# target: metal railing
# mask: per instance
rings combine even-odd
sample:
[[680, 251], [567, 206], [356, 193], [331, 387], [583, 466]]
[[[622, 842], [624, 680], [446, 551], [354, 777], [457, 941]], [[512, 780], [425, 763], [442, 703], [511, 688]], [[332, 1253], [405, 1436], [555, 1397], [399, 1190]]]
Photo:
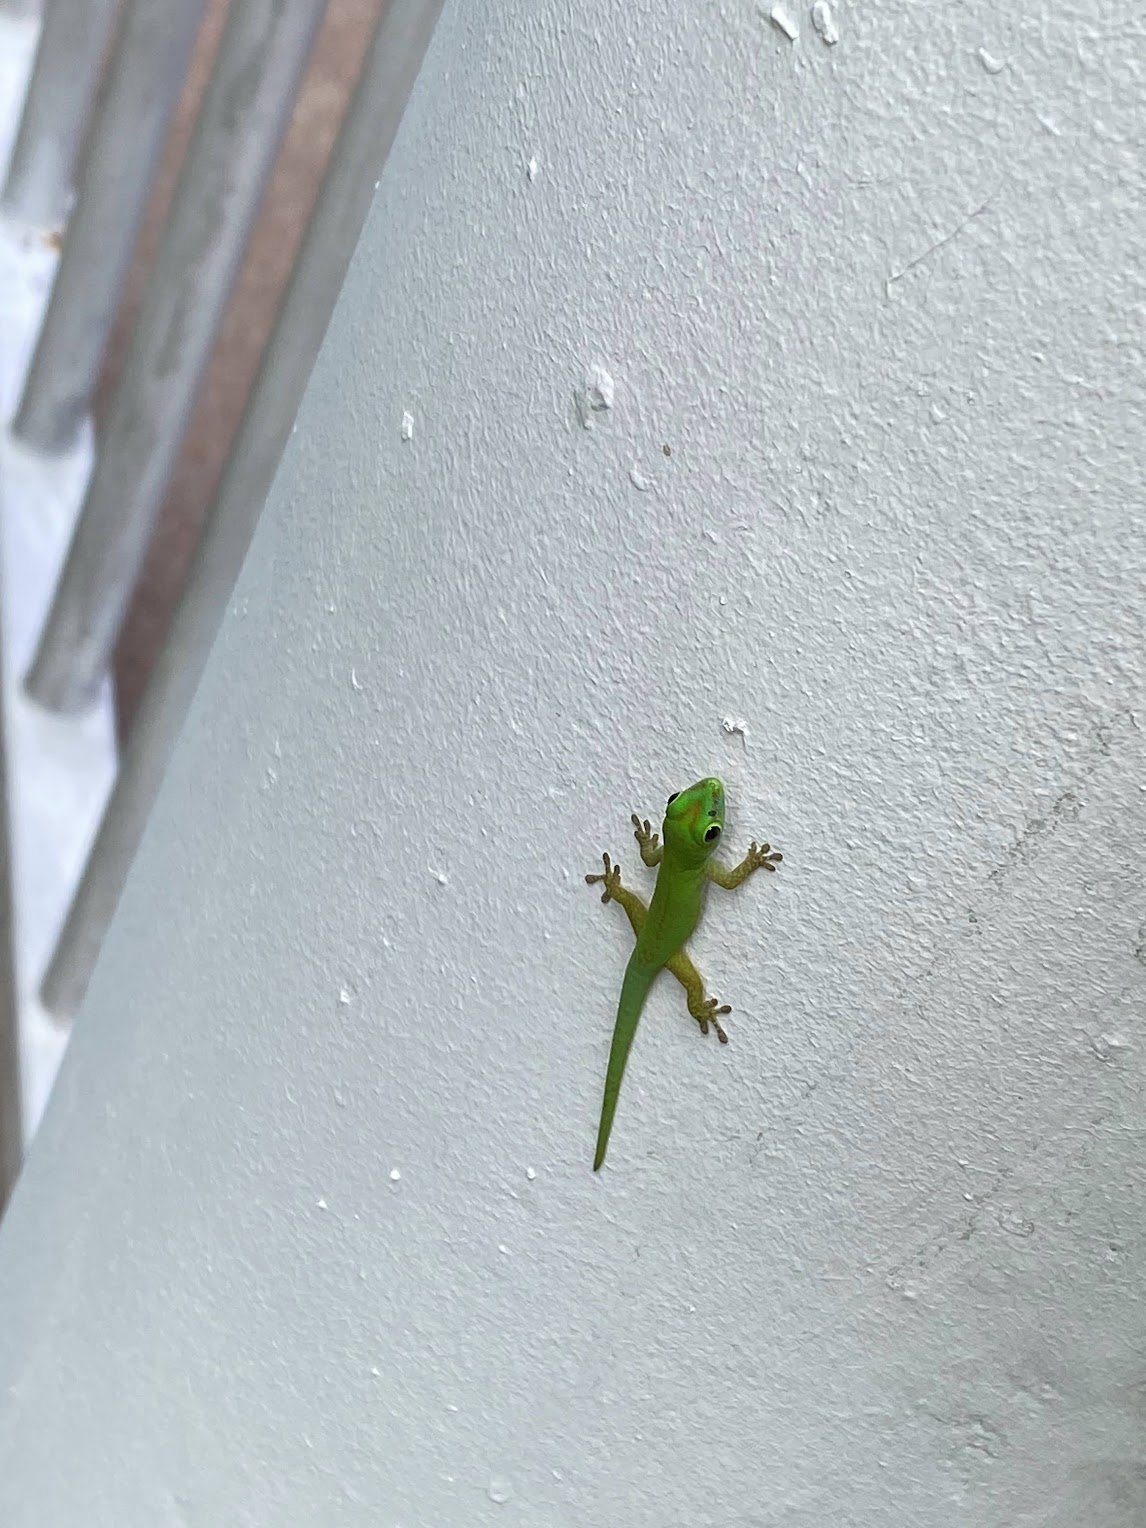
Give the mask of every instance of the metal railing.
[[[222, 37], [106, 424], [96, 444], [89, 476], [19, 700], [81, 729], [93, 708], [109, 705], [107, 677], [111, 658], [327, 0], [231, 0]], [[287, 438], [369, 205], [444, 0], [392, 0], [381, 9], [280, 309], [167, 637], [152, 670], [90, 850], [59, 901], [63, 916], [45, 968], [11, 983], [59, 1021], [70, 1018], [84, 991]], [[161, 152], [203, 18], [204, 0], [49, 0], [0, 202], [10, 236], [49, 231], [70, 211], [54, 280], [9, 430], [7, 449], [37, 454], [47, 472], [84, 445], [91, 401]], [[0, 984], [0, 1197], [19, 1158], [18, 995], [6, 1027], [3, 979], [19, 959], [19, 937]], [[17, 866], [12, 883], [17, 923], [21, 890]], [[73, 198], [71, 179], [83, 137]]]

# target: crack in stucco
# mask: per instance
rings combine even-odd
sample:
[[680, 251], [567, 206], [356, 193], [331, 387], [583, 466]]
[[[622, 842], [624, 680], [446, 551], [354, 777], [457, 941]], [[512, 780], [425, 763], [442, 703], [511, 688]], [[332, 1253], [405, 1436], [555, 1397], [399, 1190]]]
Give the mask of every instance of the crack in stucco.
[[1082, 769], [1076, 781], [1061, 790], [1045, 814], [1028, 816], [1015, 842], [1006, 850], [1002, 861], [987, 875], [987, 881], [996, 888], [1001, 888], [1017, 865], [1028, 865], [1036, 858], [1064, 821], [1074, 821], [1086, 807], [1081, 791], [1104, 762], [1114, 756], [1115, 746], [1126, 727], [1136, 728], [1136, 721], [1131, 710], [1122, 710], [1113, 714], [1109, 720], [1096, 723], [1092, 731], [1093, 746], [1089, 760]]
[[976, 219], [987, 211], [998, 194], [998, 186], [982, 203], [968, 214], [948, 233], [933, 243], [926, 249], [900, 269], [889, 274], [885, 279], [885, 291], [889, 296], [891, 285], [911, 272], [953, 241]]

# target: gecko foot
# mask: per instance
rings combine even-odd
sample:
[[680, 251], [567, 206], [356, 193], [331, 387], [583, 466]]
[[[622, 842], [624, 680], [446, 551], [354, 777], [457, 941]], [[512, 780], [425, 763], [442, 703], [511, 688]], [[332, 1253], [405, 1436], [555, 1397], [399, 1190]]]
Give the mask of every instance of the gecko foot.
[[718, 1005], [716, 998], [706, 998], [694, 1006], [691, 1002], [689, 1008], [691, 1014], [698, 1023], [703, 1034], [707, 1035], [710, 1023], [720, 1043], [728, 1044], [728, 1037], [719, 1020], [719, 1016], [725, 1015], [731, 1012], [731, 1006], [727, 1004]]
[[612, 862], [609, 855], [605, 853], [602, 857], [604, 869], [603, 873], [585, 875], [586, 884], [603, 883], [604, 887], [601, 899], [602, 903], [606, 903], [614, 898], [621, 886], [620, 875], [620, 865]]
[[650, 819], [640, 819], [636, 814], [632, 814], [631, 819], [634, 829], [634, 836], [639, 847], [643, 858], [651, 855], [655, 855], [659, 845], [659, 834], [652, 829]]
[[752, 870], [762, 868], [774, 872], [783, 858], [782, 852], [772, 850], [770, 844], [766, 842], [759, 846], [753, 839], [745, 858], [745, 863], [749, 864]]

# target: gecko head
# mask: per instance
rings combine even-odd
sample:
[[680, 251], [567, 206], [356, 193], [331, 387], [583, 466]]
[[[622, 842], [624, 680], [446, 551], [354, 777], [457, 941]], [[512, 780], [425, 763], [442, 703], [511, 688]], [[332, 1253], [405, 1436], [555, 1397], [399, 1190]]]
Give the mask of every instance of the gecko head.
[[687, 861], [703, 862], [717, 846], [723, 834], [725, 819], [724, 787], [719, 779], [710, 777], [701, 780], [684, 790], [669, 796], [662, 830], [665, 844]]

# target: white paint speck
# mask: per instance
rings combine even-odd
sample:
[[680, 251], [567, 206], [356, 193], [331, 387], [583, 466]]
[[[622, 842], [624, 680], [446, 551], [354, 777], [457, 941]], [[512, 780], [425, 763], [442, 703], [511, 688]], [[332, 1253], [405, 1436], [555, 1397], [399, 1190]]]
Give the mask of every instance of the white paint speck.
[[505, 1477], [495, 1476], [490, 1481], [488, 1487], [489, 1498], [494, 1502], [500, 1504], [507, 1502], [512, 1496], [512, 1485]]
[[397, 1182], [401, 1180], [401, 1172], [397, 1167], [391, 1169], [389, 1176], [391, 1182]]
[[349, 990], [343, 986], [339, 992], [339, 1002], [343, 1005], [348, 1005], [351, 1001], [351, 996]]
[[401, 427], [401, 439], [405, 442], [412, 440], [414, 425], [414, 420], [412, 415], [409, 411], [405, 411], [402, 416]]
[[653, 485], [651, 479], [635, 466], [629, 469], [628, 477], [633, 487], [642, 492], [649, 492]]
[[1120, 1060], [1119, 1052], [1129, 1049], [1129, 1039], [1122, 1033], [1104, 1033], [1090, 1040], [1091, 1048], [1099, 1061], [1106, 1063]]
[[530, 1166], [526, 1171], [527, 1180], [534, 1181], [537, 1175], [535, 1170]]
[[989, 74], [996, 75], [1003, 71], [1005, 67], [1005, 61], [992, 54], [985, 47], [979, 47], [978, 52], [978, 57], [983, 67]]
[[317, 1207], [321, 1210], [326, 1211], [328, 1207], [324, 1198], [320, 1198], [317, 1202]]
[[769, 18], [773, 25], [787, 37], [790, 41], [795, 42], [799, 36], [799, 29], [795, 21], [785, 7], [781, 5], [774, 5], [769, 12]]
[[539, 172], [539, 164], [536, 157], [531, 157], [528, 162], [527, 171], [528, 180], [532, 183], [535, 181]]
[[356, 675], [356, 669], [352, 666], [351, 673], [351, 680], [352, 688], [361, 692], [362, 686]]
[[614, 404], [615, 384], [609, 372], [601, 364], [593, 364], [576, 396], [578, 413], [584, 428], [593, 428], [593, 415], [611, 410]]
[[739, 736], [746, 741], [748, 726], [746, 719], [740, 716], [725, 716], [721, 721], [722, 730], [729, 736]]
[[498, 1252], [504, 1255], [508, 1255], [509, 1249], [506, 1244], [498, 1244]]
[[816, 0], [811, 13], [813, 26], [826, 46], [834, 46], [839, 40], [839, 33], [831, 7], [827, 0]]

